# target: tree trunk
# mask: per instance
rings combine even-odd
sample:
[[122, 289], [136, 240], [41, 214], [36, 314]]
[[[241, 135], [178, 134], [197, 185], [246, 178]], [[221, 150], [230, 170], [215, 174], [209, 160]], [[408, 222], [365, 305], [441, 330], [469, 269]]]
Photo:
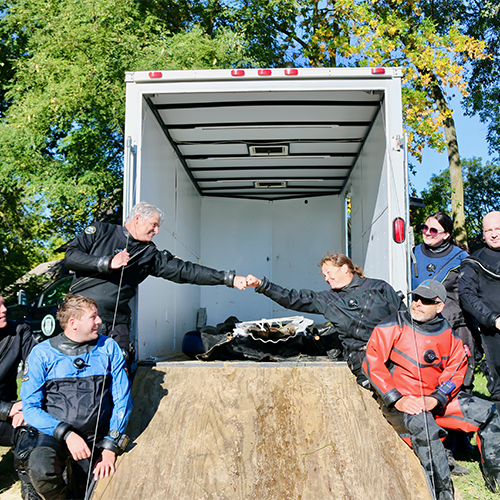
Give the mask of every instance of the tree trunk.
[[457, 241], [467, 246], [467, 233], [465, 227], [464, 196], [462, 171], [455, 125], [451, 111], [437, 79], [434, 75], [432, 75], [431, 92], [439, 110], [446, 118], [444, 122], [445, 134], [447, 145], [450, 175], [451, 193], [452, 216], [454, 223], [454, 235]]

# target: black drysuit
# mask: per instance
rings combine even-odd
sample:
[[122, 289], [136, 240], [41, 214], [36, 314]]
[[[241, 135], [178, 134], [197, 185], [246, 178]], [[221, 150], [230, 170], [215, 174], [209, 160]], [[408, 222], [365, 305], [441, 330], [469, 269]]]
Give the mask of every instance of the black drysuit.
[[9, 321], [6, 327], [0, 330], [0, 445], [4, 446], [8, 446], [12, 445], [13, 429], [8, 416], [13, 404], [17, 399], [17, 385], [16, 381], [20, 360], [26, 360], [32, 348], [35, 344], [31, 330], [28, 325]]
[[[70, 291], [74, 294], [79, 294], [92, 298], [97, 302], [100, 316], [104, 324], [127, 325], [120, 335], [111, 335], [118, 343], [122, 349], [129, 350], [128, 328], [131, 312], [129, 302], [136, 294], [138, 285], [149, 276], [160, 277], [178, 283], [189, 283], [201, 285], [222, 285], [233, 287], [234, 271], [220, 271], [179, 259], [166, 250], [160, 251], [153, 242], [136, 241], [125, 227], [97, 222], [89, 226], [71, 242], [65, 256], [65, 264], [67, 268], [75, 271], [75, 275]], [[112, 270], [109, 267], [110, 260], [120, 251], [126, 249], [130, 255], [130, 259], [122, 274], [122, 269]], [[114, 318], [120, 279], [121, 285], [116, 317]]]
[[374, 327], [384, 319], [404, 307], [401, 299], [391, 286], [383, 280], [362, 278], [355, 274], [351, 282], [341, 289], [332, 289], [319, 292], [305, 289], [299, 290], [292, 289], [288, 290], [263, 278], [261, 285], [256, 288], [256, 292], [264, 294], [285, 308], [297, 311], [321, 314], [333, 325], [342, 343], [344, 350], [344, 357], [353, 373], [357, 376], [357, 382], [364, 386], [366, 379], [361, 372], [361, 365], [364, 359], [365, 348]]
[[495, 321], [500, 315], [500, 252], [484, 247], [463, 260], [461, 264], [458, 283], [461, 303], [464, 310], [476, 319], [480, 326], [482, 346], [485, 354], [486, 368], [485, 373], [487, 380], [487, 387], [493, 399], [500, 401], [500, 332], [495, 326]]

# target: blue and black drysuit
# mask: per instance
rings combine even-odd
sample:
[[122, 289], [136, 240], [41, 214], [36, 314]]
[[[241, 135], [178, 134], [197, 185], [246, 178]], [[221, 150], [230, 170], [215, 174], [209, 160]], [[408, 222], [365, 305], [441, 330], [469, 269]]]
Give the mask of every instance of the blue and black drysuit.
[[[118, 437], [125, 432], [132, 407], [129, 380], [125, 368], [125, 361], [117, 343], [108, 337], [100, 336], [95, 340], [87, 343], [77, 343], [61, 334], [34, 347], [29, 357], [22, 384], [21, 393], [25, 422], [40, 432], [36, 445], [29, 458], [27, 473], [35, 489], [47, 500], [67, 498], [68, 490], [62, 474], [66, 463], [71, 457], [65, 442], [72, 430], [84, 438], [91, 450], [94, 440], [98, 447], [118, 452]], [[72, 463], [72, 476], [85, 486], [87, 473], [92, 464], [84, 460]], [[100, 451], [94, 459], [99, 457]]]

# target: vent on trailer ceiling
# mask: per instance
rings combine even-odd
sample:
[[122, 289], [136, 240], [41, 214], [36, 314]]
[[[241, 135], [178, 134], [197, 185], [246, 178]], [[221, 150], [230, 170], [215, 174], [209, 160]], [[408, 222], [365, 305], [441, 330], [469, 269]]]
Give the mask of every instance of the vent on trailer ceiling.
[[255, 183], [254, 181], [254, 187], [257, 188], [263, 189], [276, 188], [285, 188], [287, 187], [287, 183], [286, 181], [276, 182], [264, 182], [260, 181], [260, 182], [256, 181]]
[[249, 152], [250, 156], [287, 156], [289, 147], [288, 145], [255, 145], [253, 146], [249, 146]]

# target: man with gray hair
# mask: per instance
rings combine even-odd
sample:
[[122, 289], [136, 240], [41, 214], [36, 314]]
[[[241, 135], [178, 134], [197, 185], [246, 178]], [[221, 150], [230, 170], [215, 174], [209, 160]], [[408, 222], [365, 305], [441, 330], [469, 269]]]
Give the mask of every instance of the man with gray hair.
[[164, 215], [158, 207], [141, 201], [132, 208], [123, 226], [99, 222], [91, 224], [71, 242], [65, 256], [65, 266], [76, 272], [70, 291], [93, 299], [97, 302], [102, 323], [99, 333], [112, 337], [120, 345], [129, 365], [133, 360], [133, 352], [130, 342], [129, 328], [131, 313], [129, 302], [136, 295], [138, 285], [149, 276], [156, 276], [178, 283], [189, 283], [201, 285], [224, 285], [242, 290], [246, 288], [246, 279], [236, 275], [235, 271], [220, 271], [177, 258], [167, 250], [159, 250], [151, 240], [158, 232]]

